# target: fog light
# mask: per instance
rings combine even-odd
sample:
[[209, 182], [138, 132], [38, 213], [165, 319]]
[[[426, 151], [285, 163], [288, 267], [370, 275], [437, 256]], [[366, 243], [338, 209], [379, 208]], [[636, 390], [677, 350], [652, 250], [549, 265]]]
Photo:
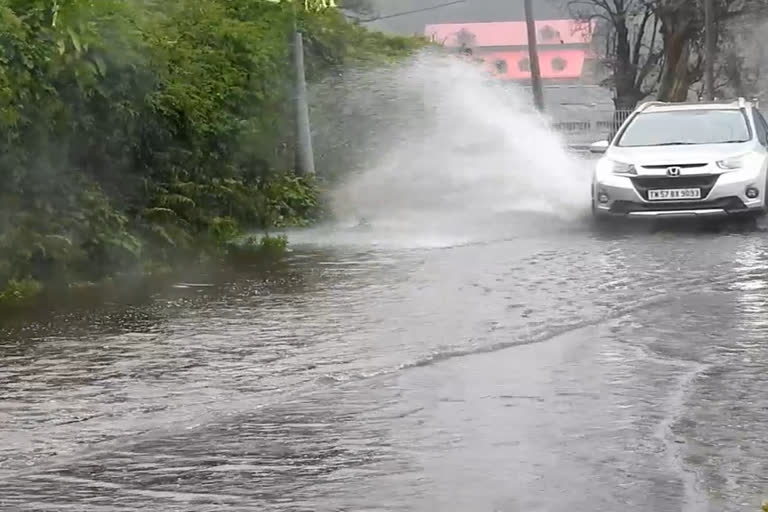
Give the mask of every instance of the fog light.
[[756, 188], [752, 187], [748, 187], [746, 190], [746, 196], [751, 199], [756, 199], [759, 195], [759, 190]]
[[605, 192], [601, 192], [598, 194], [598, 198], [597, 198], [599, 203], [604, 204], [608, 202], [609, 201], [609, 197]]

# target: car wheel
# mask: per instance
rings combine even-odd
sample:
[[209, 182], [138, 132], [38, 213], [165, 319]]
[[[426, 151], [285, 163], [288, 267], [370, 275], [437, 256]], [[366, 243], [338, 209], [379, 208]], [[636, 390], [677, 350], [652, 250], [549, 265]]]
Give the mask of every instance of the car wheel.
[[765, 194], [768, 194], [768, 179], [767, 177], [766, 185], [763, 192], [763, 198], [762, 207], [751, 216], [754, 223], [755, 228], [760, 231], [768, 231], [768, 196]]
[[597, 209], [596, 205], [594, 200], [592, 200], [591, 205], [591, 215], [593, 223], [598, 226], [605, 226], [610, 220], [609, 216], [602, 213]]
[[765, 217], [768, 212], [768, 174], [766, 177], [766, 181], [762, 196], [763, 196], [763, 205], [760, 211], [757, 215], [759, 217]]
[[595, 191], [596, 193], [596, 184], [593, 182], [590, 188], [590, 192], [591, 208], [593, 214], [598, 214], [596, 196]]

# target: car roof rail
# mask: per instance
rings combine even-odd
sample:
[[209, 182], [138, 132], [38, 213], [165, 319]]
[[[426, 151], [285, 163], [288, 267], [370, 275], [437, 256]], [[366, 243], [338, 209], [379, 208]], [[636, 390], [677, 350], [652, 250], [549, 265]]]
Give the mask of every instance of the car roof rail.
[[641, 112], [648, 108], [648, 107], [667, 104], [668, 102], [661, 101], [657, 100], [652, 100], [654, 101], [648, 101], [641, 104], [637, 109], [637, 111]]

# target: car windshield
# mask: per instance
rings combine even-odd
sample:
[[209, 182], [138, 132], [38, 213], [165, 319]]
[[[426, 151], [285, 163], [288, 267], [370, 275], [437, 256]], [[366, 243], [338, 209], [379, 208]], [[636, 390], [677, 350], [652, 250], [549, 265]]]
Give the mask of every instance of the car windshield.
[[724, 110], [686, 110], [644, 113], [637, 115], [621, 136], [617, 145], [623, 147], [732, 143], [747, 142], [752, 136], [745, 116], [740, 110], [730, 109]]

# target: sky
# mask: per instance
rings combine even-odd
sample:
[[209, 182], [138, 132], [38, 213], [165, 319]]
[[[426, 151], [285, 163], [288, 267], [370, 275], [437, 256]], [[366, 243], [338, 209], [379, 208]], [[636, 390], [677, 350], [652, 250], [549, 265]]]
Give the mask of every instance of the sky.
[[[462, 3], [432, 10], [385, 19], [369, 24], [370, 28], [402, 34], [423, 34], [425, 25], [432, 23], [476, 22], [491, 21], [519, 21], [524, 19], [523, 0], [466, 0]], [[447, 3], [452, 0], [370, 0], [379, 15], [384, 16]], [[564, 5], [566, 0], [533, 0], [534, 15], [538, 19], [556, 19], [569, 18], [568, 11]]]

